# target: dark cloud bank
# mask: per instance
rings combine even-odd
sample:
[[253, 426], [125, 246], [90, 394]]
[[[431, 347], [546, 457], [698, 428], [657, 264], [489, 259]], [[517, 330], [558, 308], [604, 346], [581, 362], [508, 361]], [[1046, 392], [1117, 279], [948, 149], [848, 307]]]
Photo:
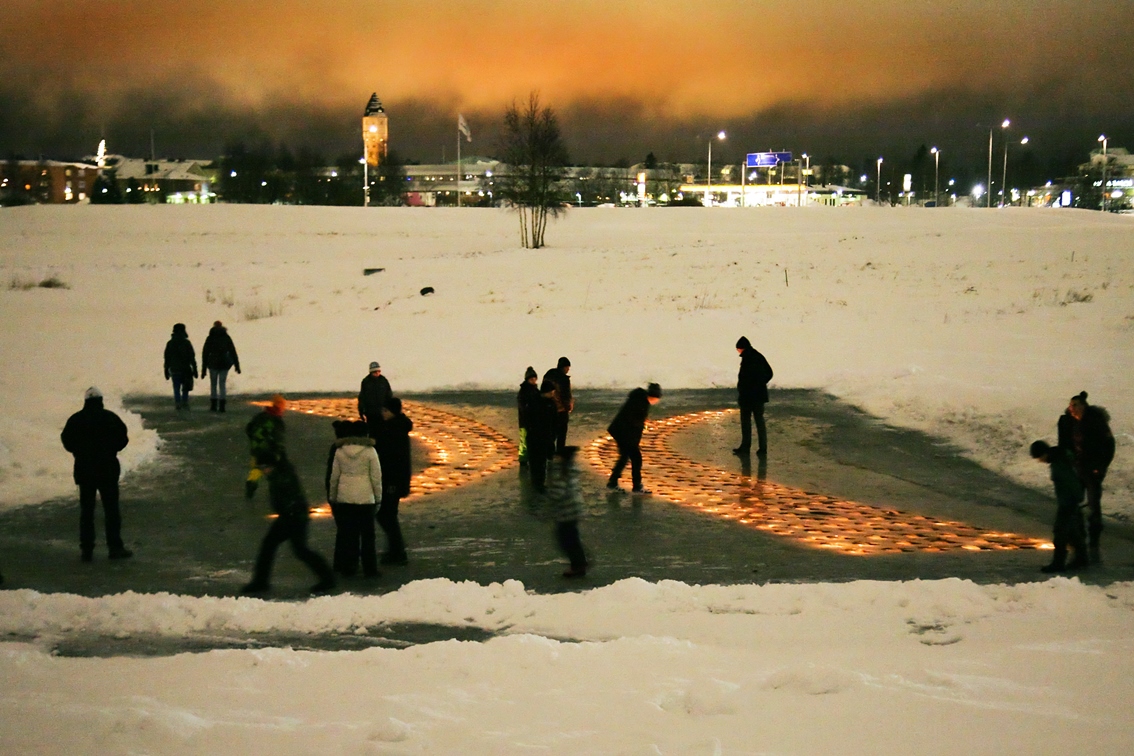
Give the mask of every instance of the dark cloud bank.
[[[639, 163], [651, 151], [659, 161], [704, 162], [708, 139], [723, 128], [729, 140], [714, 147], [714, 161], [739, 162], [744, 152], [774, 149], [810, 153], [817, 162], [834, 160], [862, 170], [884, 155], [886, 168], [899, 170], [923, 145], [941, 148], [943, 174], [979, 178], [987, 163], [988, 127], [1010, 116], [1015, 137], [1029, 135], [1028, 159], [1039, 180], [1067, 175], [1096, 147], [1096, 136], [1106, 132], [1112, 146], [1134, 147], [1134, 104], [1120, 92], [1087, 98], [1072, 87], [1055, 81], [1023, 91], [977, 93], [960, 88], [875, 104], [825, 106], [821, 103], [786, 103], [742, 117], [663, 118], [644, 103], [627, 99], [566, 103], [546, 102], [557, 111], [573, 163], [602, 165]], [[107, 138], [110, 151], [135, 156], [148, 156], [152, 139], [159, 157], [212, 158], [235, 140], [262, 141], [315, 150], [330, 162], [340, 155], [361, 152], [360, 120], [369, 92], [359, 92], [357, 107], [317, 107], [276, 99], [272, 105], [257, 109], [231, 104], [208, 83], [183, 81], [119, 94], [112, 103], [99, 103], [83, 91], [58, 91], [50, 95], [0, 83], [0, 157], [73, 159], [93, 153], [100, 138]], [[455, 158], [457, 107], [424, 99], [384, 102], [390, 118], [391, 145], [404, 159], [426, 163]], [[461, 148], [466, 155], [495, 155], [504, 106], [496, 111], [464, 112], [475, 139]]]

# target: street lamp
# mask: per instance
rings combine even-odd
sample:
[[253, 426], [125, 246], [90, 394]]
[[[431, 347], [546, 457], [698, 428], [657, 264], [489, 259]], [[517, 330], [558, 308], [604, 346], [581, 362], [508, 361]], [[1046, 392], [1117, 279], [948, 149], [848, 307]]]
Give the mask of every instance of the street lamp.
[[931, 150], [931, 154], [933, 154], [935, 158], [935, 201], [934, 208], [939, 207], [939, 193], [938, 189], [939, 183], [939, 161], [940, 151], [935, 145]]
[[880, 178], [881, 166], [883, 162], [883, 158], [879, 157], [876, 162], [877, 162], [876, 194], [876, 204], [880, 204]]
[[[993, 146], [993, 129], [990, 125], [989, 138], [988, 161], [988, 192], [986, 202], [986, 208], [991, 206], [992, 184], [992, 168]], [[1007, 129], [1010, 124], [1009, 119], [1004, 119], [1001, 125], [1001, 129]]]
[[1102, 194], [1101, 211], [1106, 212], [1107, 194], [1106, 174], [1107, 168], [1107, 137], [1104, 135], [1100, 135], [1097, 140], [1103, 144], [1103, 150], [1102, 187]]
[[[1001, 197], [999, 207], [1003, 207], [1006, 201], [1010, 205], [1011, 203], [1007, 193], [1006, 176], [1006, 172], [1008, 148], [1008, 140], [1004, 140], [1004, 157], [1002, 178]], [[1020, 142], [1021, 145], [1025, 145], [1031, 140], [1025, 135]]]
[[[707, 191], [706, 198], [710, 207], [712, 205], [711, 184], [712, 173], [711, 169], [712, 149], [713, 140], [711, 138], [708, 143], [708, 162]], [[716, 135], [716, 139], [723, 141], [726, 139], [726, 132], [722, 130]]]

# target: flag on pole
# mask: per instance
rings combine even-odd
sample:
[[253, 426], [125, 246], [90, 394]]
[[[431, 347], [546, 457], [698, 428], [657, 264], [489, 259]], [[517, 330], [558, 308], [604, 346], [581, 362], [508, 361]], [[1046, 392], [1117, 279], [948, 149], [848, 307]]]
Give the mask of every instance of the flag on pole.
[[463, 116], [463, 114], [458, 114], [458, 130], [460, 134], [464, 135], [467, 141], [471, 142], [471, 134], [468, 125]]

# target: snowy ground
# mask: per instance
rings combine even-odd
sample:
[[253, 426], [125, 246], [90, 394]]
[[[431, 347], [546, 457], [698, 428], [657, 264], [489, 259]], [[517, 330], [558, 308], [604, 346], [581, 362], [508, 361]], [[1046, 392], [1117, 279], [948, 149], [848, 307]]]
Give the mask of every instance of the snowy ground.
[[[496, 211], [318, 209], [218, 206], [214, 207], [30, 207], [0, 212], [0, 355], [0, 507], [26, 506], [74, 492], [57, 433], [90, 384], [100, 385], [114, 409], [123, 395], [165, 393], [160, 356], [173, 322], [185, 322], [198, 351], [213, 319], [226, 321], [240, 351], [244, 374], [230, 379], [232, 392], [354, 391], [370, 359], [378, 359], [397, 391], [512, 387], [529, 363], [542, 372], [566, 353], [576, 387], [628, 387], [653, 379], [668, 387], [729, 386], [736, 380], [735, 338], [746, 334], [773, 363], [777, 385], [823, 388], [885, 419], [949, 438], [987, 467], [1042, 489], [1046, 472], [1024, 453], [1032, 438], [1050, 437], [1069, 396], [1083, 389], [1111, 412], [1119, 450], [1103, 503], [1110, 517], [1134, 516], [1134, 391], [1133, 219], [1078, 211], [920, 209], [580, 210], [551, 225], [543, 252], [518, 250], [515, 217]], [[299, 604], [127, 595], [93, 599], [19, 591], [0, 594], [5, 633], [32, 640], [1, 645], [0, 744], [5, 752], [618, 752], [622, 753], [881, 752], [1131, 751], [1132, 587], [1097, 588], [1062, 579], [1036, 585], [979, 587], [963, 581], [792, 586], [694, 587], [629, 580], [579, 595], [531, 596], [518, 584], [415, 583], [382, 597], [336, 597]], [[154, 659], [64, 659], [45, 654], [45, 639], [59, 633], [141, 634], [369, 627], [393, 621], [477, 625], [501, 634], [485, 643], [457, 642], [355, 652], [223, 651]], [[160, 454], [161, 440], [128, 414], [132, 442], [123, 458], [130, 470]], [[23, 287], [55, 275], [69, 288]]]

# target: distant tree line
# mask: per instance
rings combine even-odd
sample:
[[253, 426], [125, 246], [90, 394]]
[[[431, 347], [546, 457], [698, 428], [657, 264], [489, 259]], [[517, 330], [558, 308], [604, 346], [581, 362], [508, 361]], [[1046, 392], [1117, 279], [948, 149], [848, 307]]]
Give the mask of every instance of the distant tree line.
[[[321, 155], [307, 148], [293, 154], [285, 145], [275, 146], [263, 141], [250, 145], [243, 141], [235, 141], [226, 146], [225, 153], [218, 162], [218, 193], [224, 201], [237, 203], [359, 206], [363, 204], [364, 169], [357, 154], [341, 155], [330, 168]], [[367, 172], [370, 185], [370, 203], [376, 205], [398, 205], [404, 203], [406, 179], [404, 164], [395, 152], [390, 151], [382, 165]]]

